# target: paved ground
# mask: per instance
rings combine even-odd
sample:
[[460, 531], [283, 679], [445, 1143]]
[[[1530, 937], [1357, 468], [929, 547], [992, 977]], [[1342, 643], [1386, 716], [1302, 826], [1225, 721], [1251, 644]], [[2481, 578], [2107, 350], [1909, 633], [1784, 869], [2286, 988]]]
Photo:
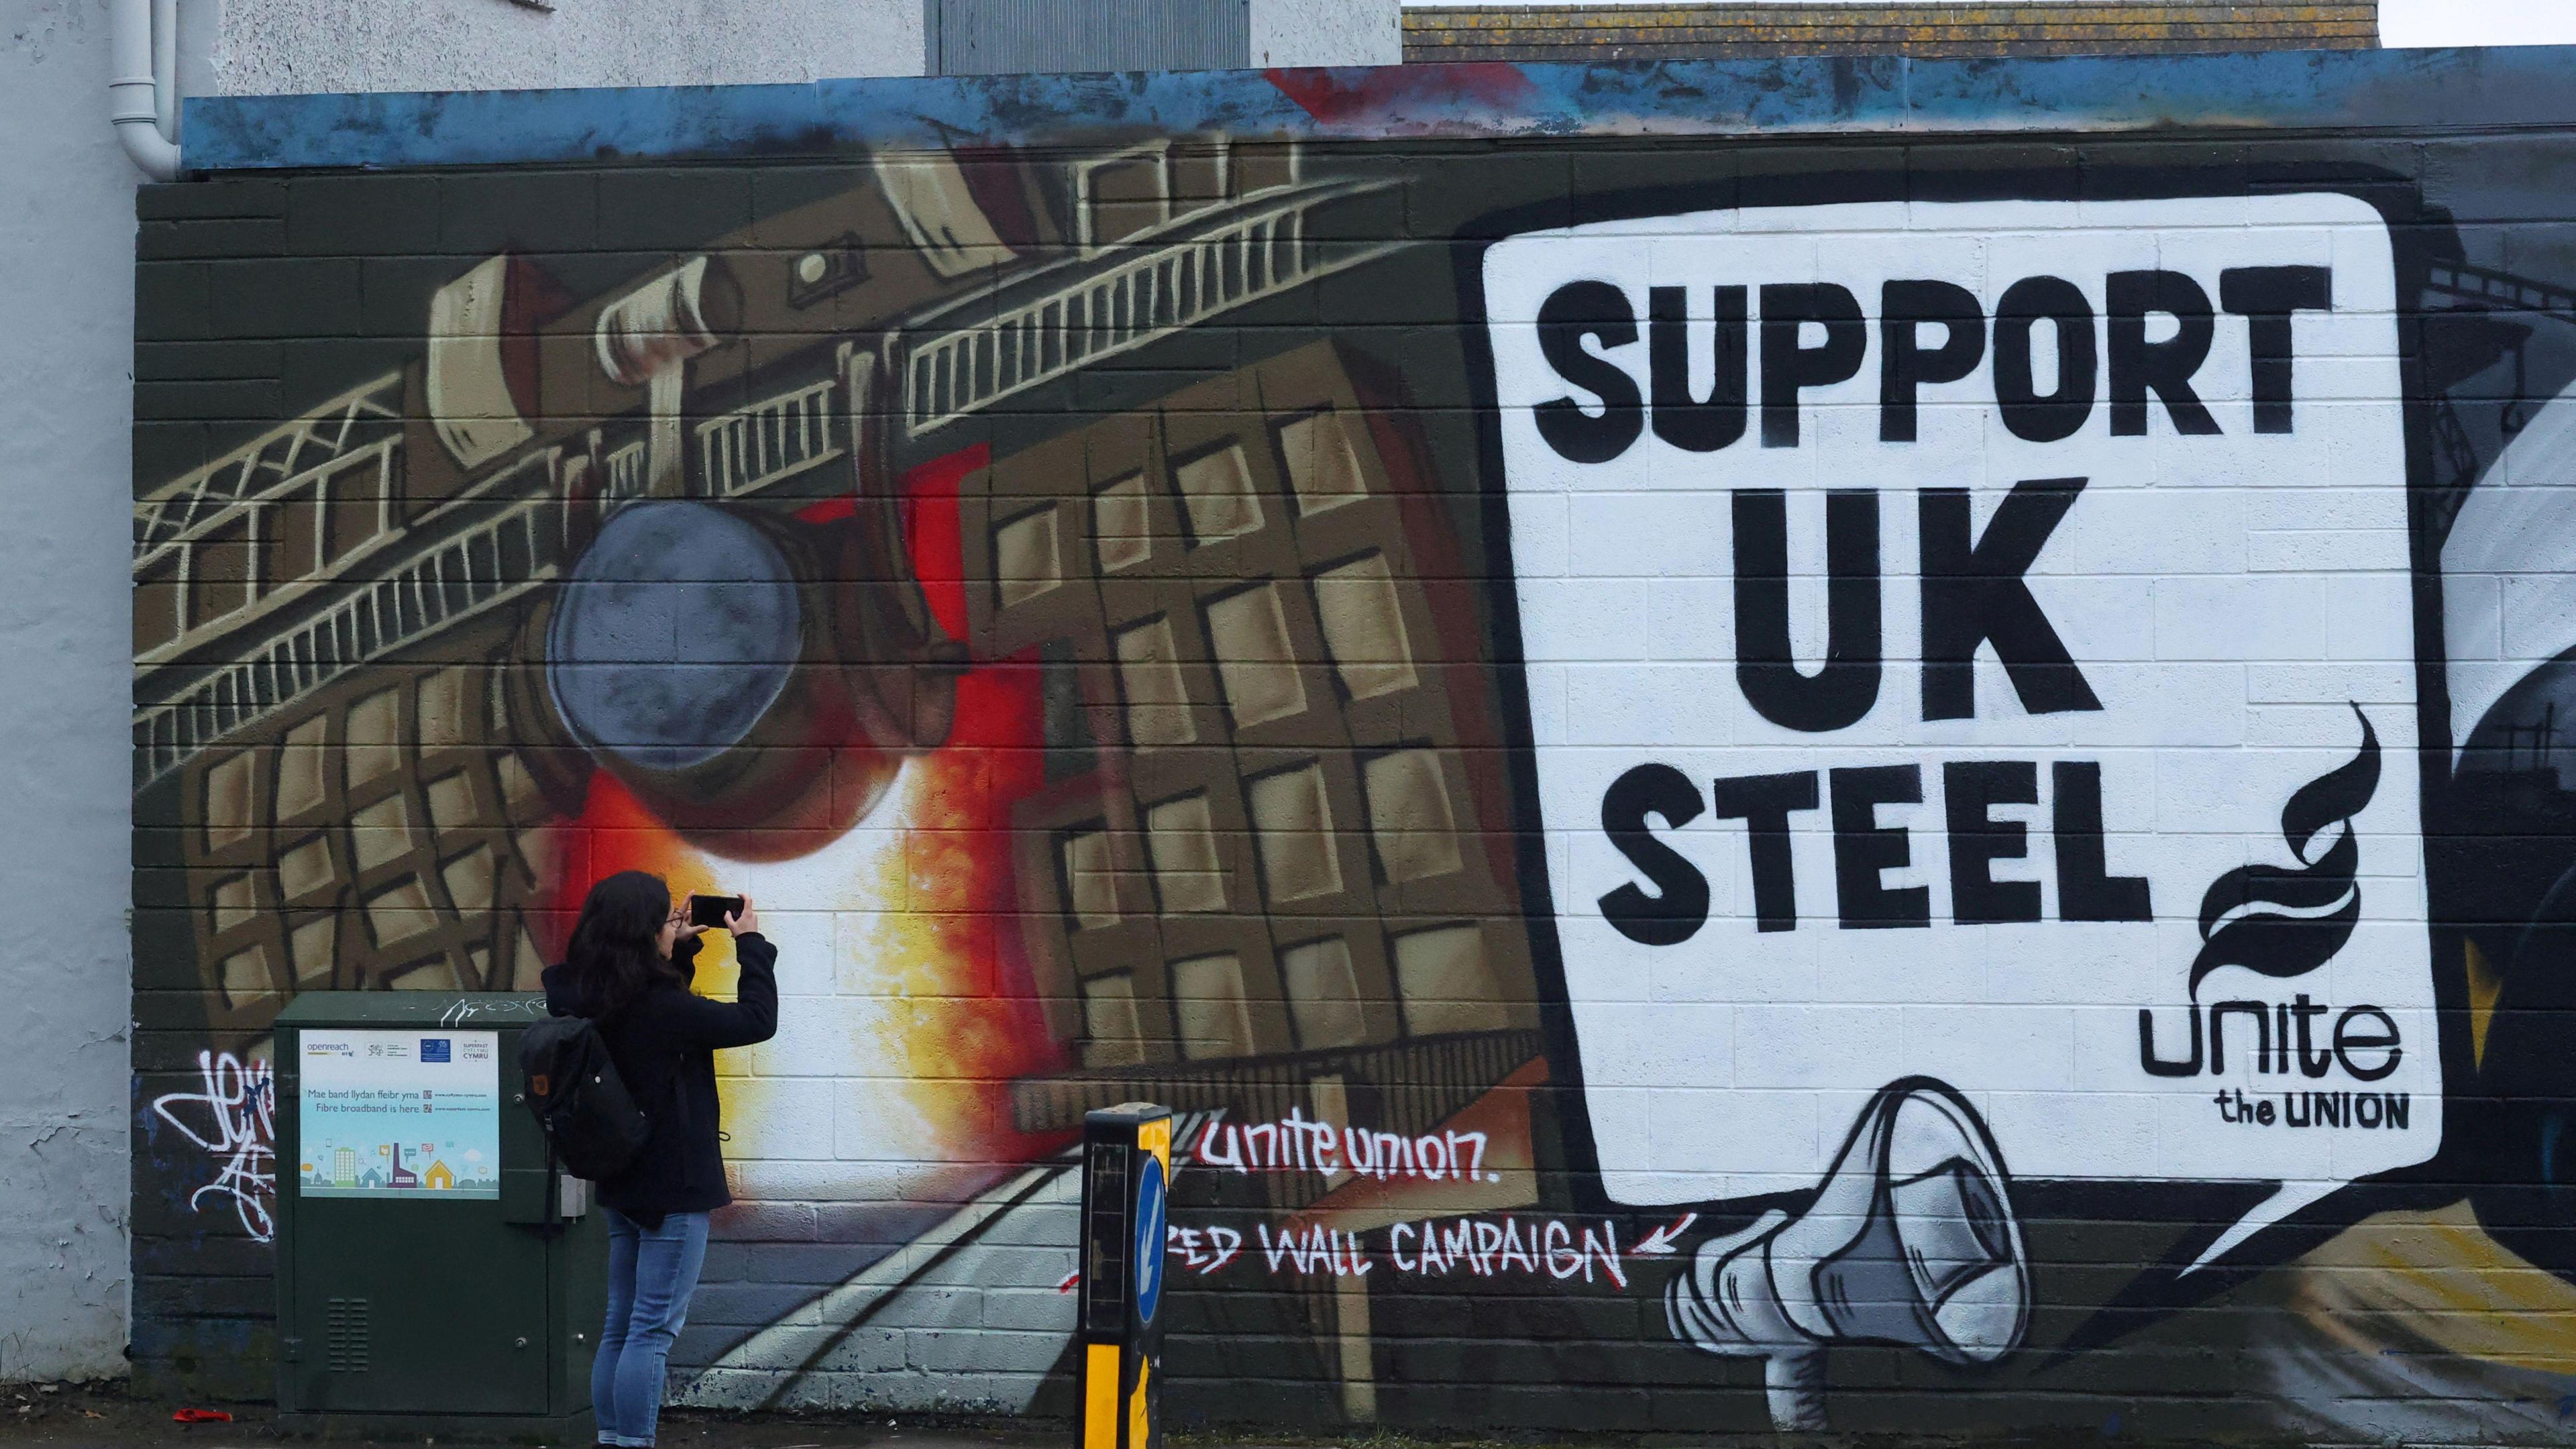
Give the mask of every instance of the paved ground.
[[[35, 1446], [69, 1449], [240, 1449], [296, 1442], [277, 1433], [266, 1408], [225, 1405], [234, 1422], [192, 1425], [173, 1422], [172, 1414], [180, 1405], [136, 1401], [114, 1386], [61, 1385], [0, 1389], [0, 1449]], [[1073, 1436], [1070, 1426], [1045, 1422], [835, 1419], [765, 1416], [756, 1421], [673, 1410], [662, 1419], [659, 1441], [667, 1449], [1067, 1449]], [[333, 1447], [435, 1445], [435, 1439], [334, 1439]]]

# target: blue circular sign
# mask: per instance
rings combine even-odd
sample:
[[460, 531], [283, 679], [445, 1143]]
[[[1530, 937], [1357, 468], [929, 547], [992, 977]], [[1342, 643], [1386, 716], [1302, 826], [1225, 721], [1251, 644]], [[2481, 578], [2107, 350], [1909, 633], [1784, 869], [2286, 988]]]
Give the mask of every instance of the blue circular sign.
[[1136, 1322], [1141, 1326], [1152, 1321], [1157, 1310], [1166, 1254], [1166, 1171], [1159, 1157], [1146, 1155], [1136, 1198], [1135, 1283]]

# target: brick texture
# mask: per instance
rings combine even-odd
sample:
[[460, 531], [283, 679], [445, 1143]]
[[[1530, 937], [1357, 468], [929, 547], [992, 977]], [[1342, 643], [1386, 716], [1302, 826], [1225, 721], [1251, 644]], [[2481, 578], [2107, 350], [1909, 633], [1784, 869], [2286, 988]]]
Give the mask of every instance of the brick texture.
[[[672, 1365], [677, 1395], [707, 1406], [1069, 1414], [1078, 1396], [1083, 1114], [1143, 1098], [1181, 1114], [1163, 1263], [1171, 1424], [1530, 1438], [1615, 1429], [1702, 1441], [1783, 1427], [1946, 1440], [2551, 1443], [2576, 1346], [2576, 1209], [2565, 1186], [2576, 877], [2576, 127], [2386, 135], [2234, 127], [2185, 133], [1407, 136], [1403, 97], [1531, 83], [1502, 67], [1326, 76], [1391, 135], [1323, 142], [1199, 131], [1021, 148], [224, 180], [147, 190], [134, 367], [134, 1354], [156, 1395], [256, 1397], [272, 1373], [360, 1373], [277, 1338], [280, 1192], [436, 1193], [468, 1148], [452, 1126], [276, 1157], [306, 1124], [278, 1012], [308, 991], [533, 991], [595, 880], [625, 868], [755, 899], [780, 959], [777, 1035], [717, 1054], [731, 1194]], [[496, 1296], [465, 1263], [375, 1321], [464, 1322]], [[1558, 73], [1568, 99], [1678, 78], [1605, 66]], [[719, 936], [696, 983], [721, 998], [737, 981]], [[306, 1301], [399, 1291], [303, 1275]], [[2000, 116], [2029, 68], [1988, 66]]]
[[2342, 0], [2338, 3], [2226, 3], [2222, 0], [2133, 0], [2123, 3], [2030, 0], [2026, 3], [1601, 5], [1409, 7], [1403, 15], [1404, 60], [1410, 64], [1480, 61], [1667, 60], [1894, 54], [1929, 58], [2262, 50], [2367, 48], [2377, 45], [2377, 0]]

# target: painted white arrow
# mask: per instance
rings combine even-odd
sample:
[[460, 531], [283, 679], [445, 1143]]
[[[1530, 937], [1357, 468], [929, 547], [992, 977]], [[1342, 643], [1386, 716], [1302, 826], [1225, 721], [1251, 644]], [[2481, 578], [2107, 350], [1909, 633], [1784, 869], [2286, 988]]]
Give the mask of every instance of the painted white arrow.
[[1696, 1212], [1688, 1212], [1671, 1224], [1656, 1229], [1635, 1245], [1631, 1252], [1631, 1256], [1652, 1255], [1669, 1255], [1677, 1251], [1676, 1241], [1679, 1235], [1688, 1229], [1698, 1216]]

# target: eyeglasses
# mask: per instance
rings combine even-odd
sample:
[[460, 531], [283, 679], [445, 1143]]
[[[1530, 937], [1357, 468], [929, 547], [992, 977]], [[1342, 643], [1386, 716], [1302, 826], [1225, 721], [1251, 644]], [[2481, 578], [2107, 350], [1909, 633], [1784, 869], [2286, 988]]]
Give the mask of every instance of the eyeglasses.
[[674, 911], [666, 920], [666, 924], [673, 925], [685, 925], [688, 920], [688, 913], [684, 911]]

